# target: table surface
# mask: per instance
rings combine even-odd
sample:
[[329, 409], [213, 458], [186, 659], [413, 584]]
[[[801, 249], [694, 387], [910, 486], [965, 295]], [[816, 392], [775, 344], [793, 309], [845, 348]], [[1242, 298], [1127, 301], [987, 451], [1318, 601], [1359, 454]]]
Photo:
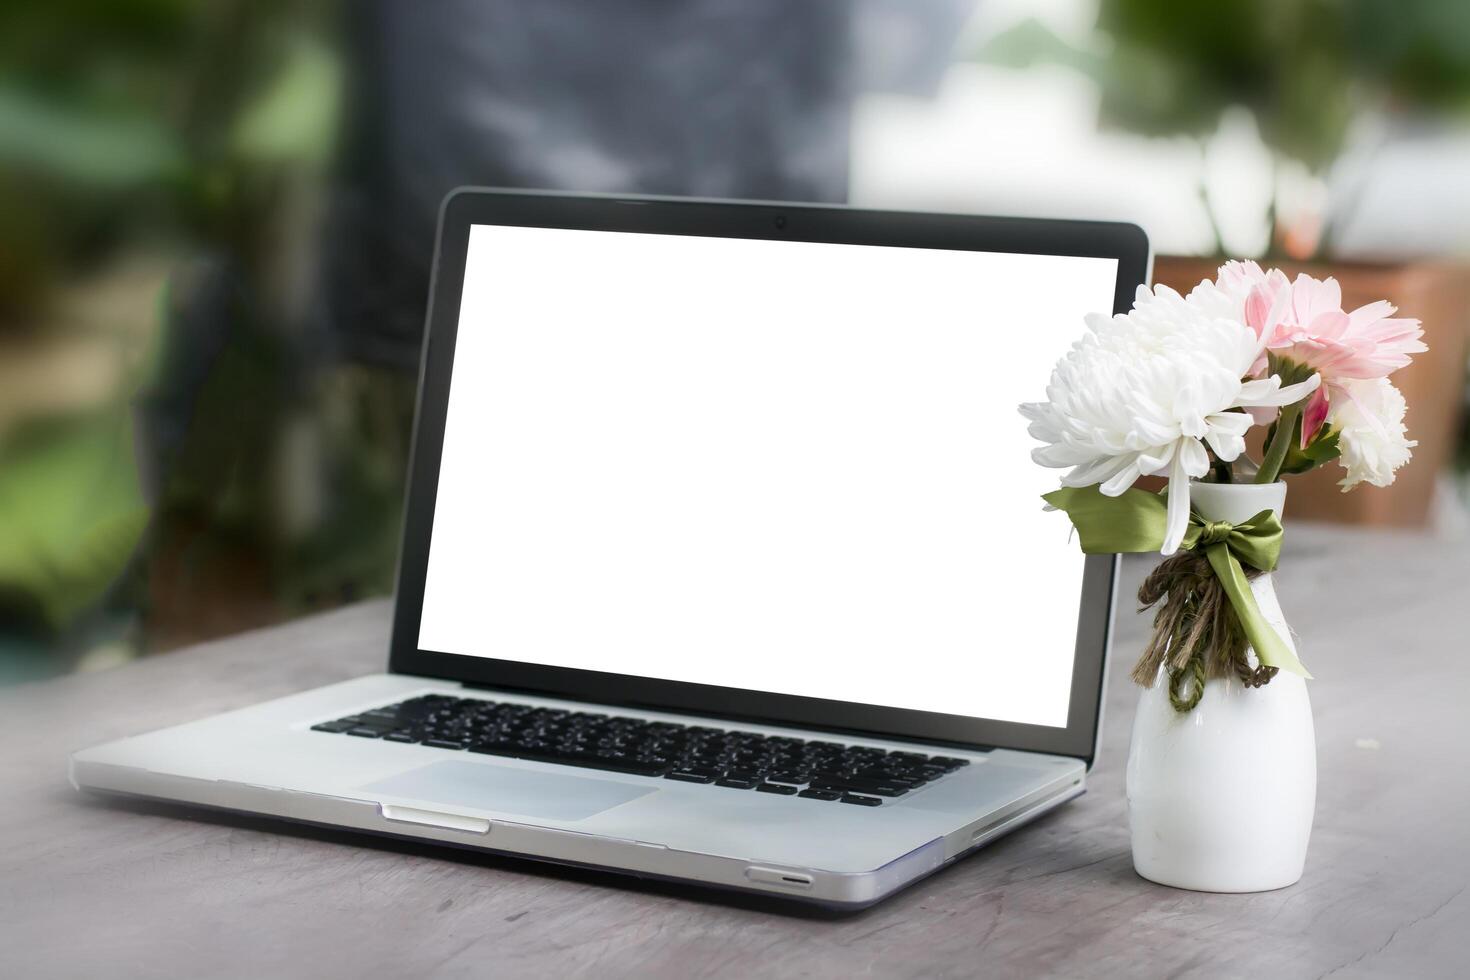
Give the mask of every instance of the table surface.
[[[374, 602], [95, 673], [3, 692], [0, 707], [0, 974], [18, 978], [101, 976], [731, 976], [1074, 976], [1441, 977], [1470, 972], [1470, 780], [1466, 763], [1470, 669], [1464, 625], [1470, 605], [1470, 544], [1404, 535], [1337, 531], [1293, 526], [1277, 588], [1312, 669], [1319, 758], [1318, 806], [1305, 878], [1289, 889], [1252, 895], [1210, 895], [1159, 887], [1135, 876], [1130, 857], [1122, 774], [1136, 693], [1125, 675], [1146, 623], [1121, 604], [1101, 755], [1088, 795], [872, 909], [845, 917], [800, 912], [757, 898], [727, 897], [693, 888], [156, 804], [106, 801], [73, 793], [63, 776], [66, 753], [77, 748], [383, 669], [389, 607]], [[1149, 561], [1128, 560], [1120, 594], [1130, 597]]]

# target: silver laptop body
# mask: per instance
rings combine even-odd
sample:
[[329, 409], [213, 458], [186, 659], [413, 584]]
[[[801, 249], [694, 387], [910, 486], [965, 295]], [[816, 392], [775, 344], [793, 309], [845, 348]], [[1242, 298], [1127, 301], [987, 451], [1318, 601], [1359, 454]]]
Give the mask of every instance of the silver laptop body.
[[1116, 560], [1077, 556], [1063, 522], [1038, 517], [1046, 473], [1031, 474], [1016, 403], [1033, 396], [1090, 311], [1125, 308], [1146, 273], [1147, 241], [1132, 225], [870, 212], [812, 206], [459, 190], [442, 209], [388, 671], [84, 750], [69, 760], [78, 789], [134, 795], [851, 908], [865, 907], [1082, 793], [1095, 752]]

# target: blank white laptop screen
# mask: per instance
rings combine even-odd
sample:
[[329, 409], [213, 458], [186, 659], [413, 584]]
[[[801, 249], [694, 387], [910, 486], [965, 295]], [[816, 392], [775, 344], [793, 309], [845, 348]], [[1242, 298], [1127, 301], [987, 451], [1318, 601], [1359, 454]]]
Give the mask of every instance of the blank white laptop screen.
[[1083, 563], [1064, 516], [1043, 511], [1039, 495], [1057, 486], [1057, 473], [1035, 466], [1018, 403], [1041, 397], [1052, 365], [1082, 331], [1085, 313], [1112, 310], [1116, 260], [475, 225], [470, 236], [419, 639], [426, 650], [1058, 727], [1066, 726]]

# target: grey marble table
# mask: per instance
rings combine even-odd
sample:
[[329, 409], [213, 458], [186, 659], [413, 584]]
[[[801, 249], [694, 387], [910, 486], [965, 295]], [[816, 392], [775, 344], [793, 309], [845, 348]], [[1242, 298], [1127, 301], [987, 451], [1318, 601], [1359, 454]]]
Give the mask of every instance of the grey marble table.
[[[1312, 669], [1320, 767], [1317, 817], [1305, 878], [1279, 892], [1233, 896], [1174, 891], [1140, 880], [1131, 869], [1122, 773], [1135, 694], [1124, 676], [1145, 624], [1124, 607], [1108, 696], [1103, 753], [1087, 796], [868, 912], [838, 919], [686, 888], [159, 805], [110, 802], [76, 795], [64, 780], [64, 756], [75, 748], [381, 669], [389, 607], [371, 603], [92, 674], [0, 693], [0, 975], [8, 978], [287, 976], [338, 977], [453, 976], [1054, 976], [1445, 977], [1470, 975], [1470, 645], [1470, 545], [1402, 535], [1336, 533], [1293, 526], [1278, 590]], [[1125, 571], [1125, 596], [1149, 565], [1130, 559]]]

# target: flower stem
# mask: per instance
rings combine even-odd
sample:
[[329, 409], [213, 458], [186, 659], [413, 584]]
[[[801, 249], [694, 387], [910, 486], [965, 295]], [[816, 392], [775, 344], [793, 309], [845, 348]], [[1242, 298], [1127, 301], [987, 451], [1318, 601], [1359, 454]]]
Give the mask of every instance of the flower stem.
[[1275, 432], [1267, 448], [1255, 479], [1256, 484], [1269, 484], [1277, 481], [1290, 444], [1295, 437], [1296, 424], [1304, 406], [1304, 401], [1300, 401], [1282, 408]]

